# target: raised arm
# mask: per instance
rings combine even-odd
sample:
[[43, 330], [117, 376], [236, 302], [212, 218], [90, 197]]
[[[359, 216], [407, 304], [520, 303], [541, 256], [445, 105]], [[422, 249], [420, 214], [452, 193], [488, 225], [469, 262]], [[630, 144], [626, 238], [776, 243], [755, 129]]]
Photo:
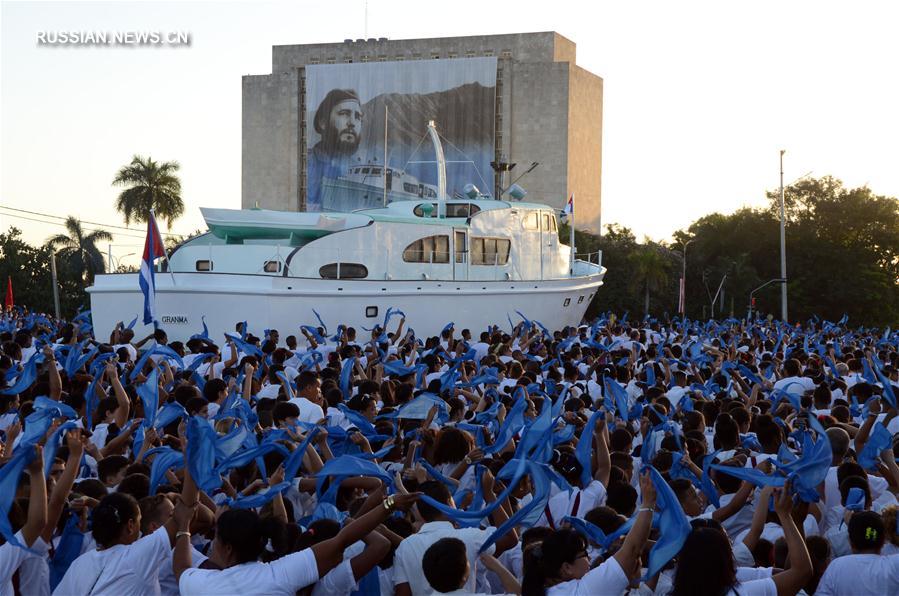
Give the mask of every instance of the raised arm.
[[42, 538], [49, 544], [66, 504], [66, 500], [74, 484], [81, 462], [84, 450], [80, 429], [75, 429], [66, 432], [66, 443], [69, 452], [64, 471], [56, 482], [50, 497], [47, 509], [47, 520], [41, 533]]
[[46, 524], [47, 518], [47, 502], [46, 483], [44, 475], [42, 451], [41, 446], [35, 446], [35, 457], [27, 467], [30, 478], [30, 490], [27, 520], [21, 531], [26, 546], [31, 547], [42, 532]]
[[623, 545], [613, 556], [628, 576], [633, 576], [638, 569], [640, 558], [651, 528], [653, 511], [656, 501], [656, 491], [648, 471], [641, 475], [640, 480], [641, 494], [643, 500], [638, 512], [636, 521], [628, 533]]
[[319, 577], [323, 576], [343, 560], [343, 552], [348, 546], [364, 538], [391, 515], [395, 509], [406, 510], [416, 502], [421, 493], [413, 493], [405, 495], [393, 495], [384, 500], [382, 505], [375, 508], [346, 526], [333, 538], [321, 542], [312, 546], [312, 550], [316, 560]]
[[811, 559], [804, 540], [792, 517], [793, 502], [790, 492], [790, 483], [789, 480], [779, 492], [775, 505], [776, 512], [780, 520], [789, 553], [790, 568], [772, 577], [777, 589], [778, 596], [793, 596], [806, 585], [811, 576], [813, 571]]
[[114, 393], [118, 406], [114, 414], [114, 422], [120, 428], [124, 428], [127, 422], [130, 411], [130, 401], [125, 391], [117, 374], [118, 370], [114, 362], [110, 361], [106, 367], [106, 374]]

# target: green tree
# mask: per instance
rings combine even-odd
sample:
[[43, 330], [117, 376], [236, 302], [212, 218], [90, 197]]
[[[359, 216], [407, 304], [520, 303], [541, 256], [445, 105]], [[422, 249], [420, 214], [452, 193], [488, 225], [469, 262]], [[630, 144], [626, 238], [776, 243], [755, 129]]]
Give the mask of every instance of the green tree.
[[[50, 265], [52, 250], [48, 245], [36, 247], [25, 242], [21, 237], [21, 230], [11, 226], [5, 233], [0, 233], [0, 277], [5, 291], [7, 276], [12, 280], [16, 305], [25, 306], [34, 311], [53, 314], [54, 310], [51, 269]], [[88, 303], [83, 283], [76, 279], [76, 275], [67, 261], [61, 259], [57, 261], [58, 284], [62, 317], [73, 314], [78, 307]]]
[[157, 217], [166, 220], [169, 230], [173, 221], [183, 215], [184, 206], [181, 194], [181, 183], [176, 173], [181, 166], [175, 161], [158, 163], [151, 158], [135, 155], [130, 163], [119, 170], [113, 181], [113, 185], [127, 187], [117, 197], [115, 207], [123, 216], [127, 225], [132, 221], [147, 222], [150, 210], [155, 210]]
[[103, 254], [97, 246], [97, 242], [112, 240], [112, 235], [104, 230], [95, 230], [87, 235], [76, 217], [69, 216], [64, 223], [68, 234], [58, 234], [48, 239], [47, 244], [50, 249], [55, 251], [72, 266], [85, 286], [92, 282], [95, 274], [105, 272], [105, 264]]
[[639, 291], [642, 290], [644, 298], [643, 311], [645, 315], [650, 315], [650, 293], [658, 293], [668, 285], [669, 279], [669, 271], [672, 265], [670, 257], [666, 253], [664, 247], [647, 240], [645, 244], [634, 250], [628, 255], [629, 268], [628, 275], [632, 286]]

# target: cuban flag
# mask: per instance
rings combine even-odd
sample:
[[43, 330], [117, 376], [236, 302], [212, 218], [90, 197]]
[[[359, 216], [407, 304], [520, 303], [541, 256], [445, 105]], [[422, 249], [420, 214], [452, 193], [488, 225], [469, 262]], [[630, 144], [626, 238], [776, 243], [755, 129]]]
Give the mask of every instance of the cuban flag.
[[562, 212], [563, 217], [569, 217], [574, 211], [574, 195], [573, 192], [569, 199]]
[[154, 216], [151, 211], [148, 221], [147, 235], [139, 275], [139, 284], [144, 296], [144, 308], [143, 321], [144, 325], [152, 323], [156, 320], [155, 303], [155, 288], [154, 259], [165, 256], [164, 245]]

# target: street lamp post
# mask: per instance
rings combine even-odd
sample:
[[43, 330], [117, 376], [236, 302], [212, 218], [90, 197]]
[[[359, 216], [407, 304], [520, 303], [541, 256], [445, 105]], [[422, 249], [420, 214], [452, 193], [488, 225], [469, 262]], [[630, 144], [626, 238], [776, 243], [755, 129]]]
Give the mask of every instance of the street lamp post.
[[686, 310], [686, 247], [696, 239], [692, 239], [685, 242], [679, 242], [682, 246], [682, 276], [680, 284], [680, 294], [679, 298], [680, 314], [685, 316]]
[[787, 297], [787, 280], [786, 263], [785, 240], [785, 201], [783, 177], [784, 177], [783, 164], [783, 158], [786, 151], [782, 149], [780, 152], [780, 248], [780, 262], [781, 273], [780, 278], [783, 280], [781, 284], [781, 317], [784, 322], [788, 320]]

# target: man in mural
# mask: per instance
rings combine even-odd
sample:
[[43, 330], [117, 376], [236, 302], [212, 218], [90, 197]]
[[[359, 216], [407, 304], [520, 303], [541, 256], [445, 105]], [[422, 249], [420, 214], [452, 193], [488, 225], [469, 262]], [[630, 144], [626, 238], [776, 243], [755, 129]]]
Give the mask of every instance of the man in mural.
[[322, 202], [322, 184], [324, 178], [335, 179], [344, 175], [359, 147], [361, 138], [363, 114], [360, 100], [355, 90], [347, 89], [332, 89], [324, 98], [316, 111], [313, 122], [314, 128], [322, 139], [311, 149], [308, 160], [308, 181], [306, 211], [321, 211], [323, 207]]

